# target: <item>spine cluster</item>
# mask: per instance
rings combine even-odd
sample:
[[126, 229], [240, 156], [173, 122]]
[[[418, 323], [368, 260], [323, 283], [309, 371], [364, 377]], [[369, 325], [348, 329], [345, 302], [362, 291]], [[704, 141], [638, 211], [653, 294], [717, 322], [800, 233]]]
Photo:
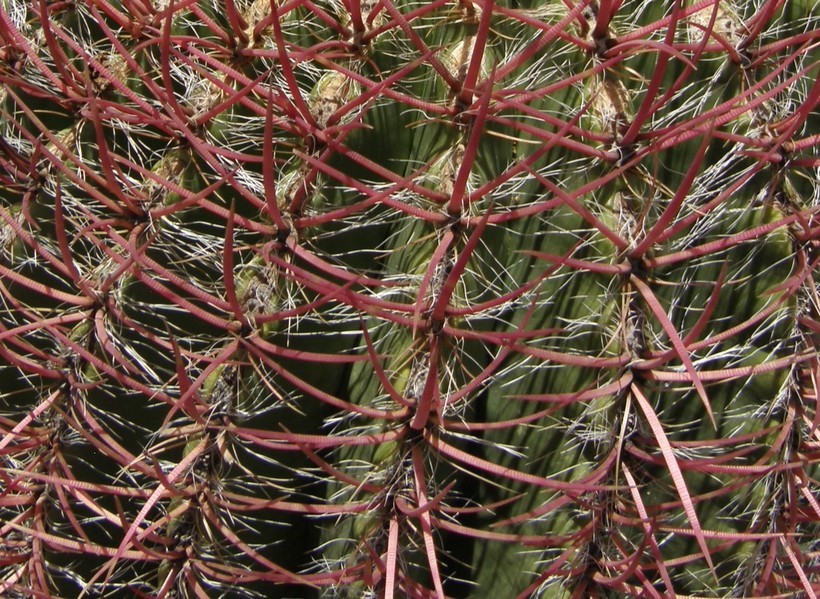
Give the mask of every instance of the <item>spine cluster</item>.
[[818, 311], [818, 14], [810, 1], [583, 2], [346, 0], [79, 0], [70, 2], [0, 0], [0, 596], [525, 597], [681, 596], [814, 597], [818, 591]]

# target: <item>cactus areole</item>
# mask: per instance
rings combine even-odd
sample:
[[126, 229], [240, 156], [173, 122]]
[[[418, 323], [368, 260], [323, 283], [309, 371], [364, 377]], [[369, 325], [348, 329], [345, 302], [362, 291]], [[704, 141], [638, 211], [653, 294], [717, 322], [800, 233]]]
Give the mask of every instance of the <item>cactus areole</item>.
[[819, 243], [820, 239], [820, 13], [814, 0], [0, 0], [0, 596], [14, 598], [139, 597], [380, 598], [817, 597], [820, 593]]

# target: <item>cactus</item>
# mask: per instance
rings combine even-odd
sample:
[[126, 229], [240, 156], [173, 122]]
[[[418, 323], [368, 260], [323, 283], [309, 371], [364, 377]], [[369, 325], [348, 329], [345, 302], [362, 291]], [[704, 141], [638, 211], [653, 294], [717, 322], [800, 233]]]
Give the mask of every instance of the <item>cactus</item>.
[[1, 1], [0, 28], [0, 595], [11, 597], [816, 597], [820, 589], [820, 420], [817, 409], [819, 129], [820, 14], [810, 0], [677, 2], [410, 0]]

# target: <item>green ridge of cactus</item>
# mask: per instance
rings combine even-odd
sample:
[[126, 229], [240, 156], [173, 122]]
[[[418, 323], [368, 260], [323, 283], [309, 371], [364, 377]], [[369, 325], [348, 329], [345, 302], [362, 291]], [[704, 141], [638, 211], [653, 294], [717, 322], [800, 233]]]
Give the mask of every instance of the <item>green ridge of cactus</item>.
[[111, 597], [436, 597], [806, 597], [820, 594], [820, 431], [818, 413], [818, 208], [820, 204], [820, 13], [813, 2], [438, 0], [148, 0], [0, 1], [0, 597]]

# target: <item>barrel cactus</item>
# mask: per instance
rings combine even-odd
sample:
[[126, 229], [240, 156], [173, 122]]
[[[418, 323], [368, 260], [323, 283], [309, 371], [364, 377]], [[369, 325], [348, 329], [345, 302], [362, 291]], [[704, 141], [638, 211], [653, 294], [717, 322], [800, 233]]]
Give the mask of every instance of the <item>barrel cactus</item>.
[[816, 597], [820, 589], [820, 439], [818, 339], [820, 14], [812, 0], [703, 0], [696, 2], [485, 0], [1, 0], [0, 19], [0, 595], [6, 597]]

